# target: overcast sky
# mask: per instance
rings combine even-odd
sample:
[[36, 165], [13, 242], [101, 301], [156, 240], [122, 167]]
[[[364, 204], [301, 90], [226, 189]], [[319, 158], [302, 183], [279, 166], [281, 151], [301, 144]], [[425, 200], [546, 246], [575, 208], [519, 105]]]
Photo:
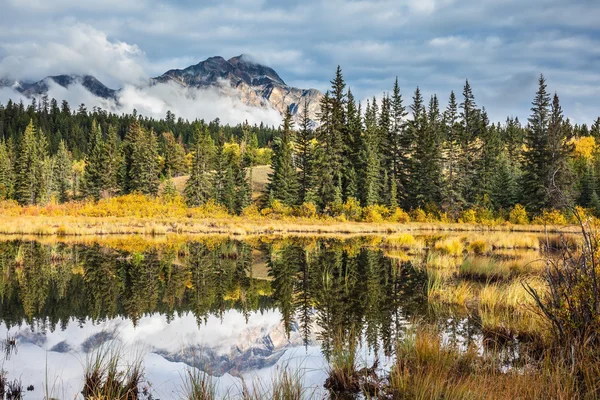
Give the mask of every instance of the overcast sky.
[[550, 90], [559, 92], [566, 115], [576, 122], [590, 122], [600, 114], [600, 0], [391, 0], [351, 1], [333, 0], [293, 2], [278, 0], [244, 0], [176, 1], [108, 0], [95, 2], [68, 0], [0, 0], [0, 76], [36, 80], [52, 74], [89, 73], [114, 88], [162, 73], [171, 68], [183, 68], [217, 54], [227, 58], [246, 53], [274, 68], [287, 83], [299, 87], [326, 90], [337, 65], [341, 65], [347, 82], [360, 100], [391, 90], [394, 79], [398, 76], [404, 96], [408, 99], [418, 84], [427, 96], [437, 93], [444, 105], [451, 89], [461, 93], [465, 78], [470, 80], [478, 104], [485, 106], [492, 120], [504, 120], [508, 114], [526, 118], [540, 72], [546, 75]]

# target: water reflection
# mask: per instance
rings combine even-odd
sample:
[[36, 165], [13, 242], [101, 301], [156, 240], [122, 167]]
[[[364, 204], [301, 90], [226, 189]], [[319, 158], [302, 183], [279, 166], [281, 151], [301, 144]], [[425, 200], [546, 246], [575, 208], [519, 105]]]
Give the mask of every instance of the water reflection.
[[[463, 345], [481, 338], [478, 317], [452, 314], [449, 310], [431, 310], [426, 298], [427, 274], [418, 267], [428, 256], [423, 250], [393, 258], [364, 240], [311, 239], [246, 242], [226, 239], [215, 241], [195, 241], [174, 245], [153, 246], [137, 251], [94, 245], [54, 243], [50, 244], [19, 240], [0, 242], [0, 316], [8, 332], [19, 328], [22, 342], [39, 344], [43, 349], [65, 354], [76, 349], [86, 352], [85, 344], [102, 334], [105, 341], [125, 333], [131, 340], [143, 338], [151, 353], [163, 360], [197, 366], [218, 376], [239, 375], [278, 364], [286, 349], [304, 347], [304, 354], [314, 354], [315, 347], [327, 361], [335, 349], [359, 350], [373, 357], [392, 357], [395, 340], [403, 335], [407, 324], [414, 319], [424, 319], [441, 327], [445, 340]], [[85, 335], [77, 334], [74, 325], [85, 331]], [[65, 334], [50, 335], [54, 330]], [[30, 333], [22, 333], [25, 325]]]

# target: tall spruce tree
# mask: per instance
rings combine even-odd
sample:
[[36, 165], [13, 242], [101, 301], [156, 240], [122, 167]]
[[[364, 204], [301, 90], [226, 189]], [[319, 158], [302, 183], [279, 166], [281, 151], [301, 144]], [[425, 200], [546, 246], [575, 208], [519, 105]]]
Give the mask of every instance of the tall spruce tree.
[[55, 184], [59, 202], [63, 203], [69, 200], [69, 192], [72, 187], [71, 181], [72, 167], [72, 162], [70, 154], [67, 149], [63, 140], [62, 139], [59, 143], [57, 152], [55, 156], [54, 170]]
[[532, 103], [531, 114], [528, 120], [529, 124], [525, 138], [526, 150], [524, 154], [523, 196], [528, 209], [537, 212], [549, 206], [548, 196], [546, 185], [547, 179], [549, 175], [548, 164], [549, 160], [548, 149], [548, 129], [550, 121], [550, 96], [547, 92], [546, 80], [542, 74], [538, 81], [538, 89], [535, 97]]
[[284, 204], [290, 206], [299, 204], [299, 184], [296, 169], [293, 158], [293, 121], [291, 112], [288, 108], [284, 117], [282, 128], [279, 136], [275, 138], [273, 146], [274, 153], [272, 161], [272, 172], [268, 177], [269, 180], [266, 187], [266, 194], [270, 202], [278, 200]]
[[44, 159], [40, 157], [39, 144], [37, 130], [31, 120], [22, 137], [19, 149], [19, 153], [15, 167], [16, 176], [15, 189], [15, 199], [21, 204], [26, 205], [35, 204], [39, 201], [40, 187], [43, 184], [41, 175]]
[[382, 182], [381, 181], [382, 177], [380, 160], [379, 155], [379, 142], [380, 136], [378, 122], [378, 106], [374, 97], [371, 103], [367, 102], [365, 113], [365, 131], [363, 137], [363, 142], [361, 156], [363, 167], [359, 176], [359, 180], [362, 190], [362, 196], [361, 200], [362, 204], [368, 206], [376, 204], [380, 202]]
[[360, 158], [363, 130], [360, 104], [357, 106], [356, 102], [351, 90], [348, 90], [347, 97], [347, 119], [348, 123], [346, 140], [346, 146], [347, 152], [345, 161], [346, 163], [345, 190], [344, 197], [347, 199], [351, 197], [357, 199], [359, 198], [358, 181], [358, 172], [363, 167]]
[[345, 140], [347, 133], [347, 108], [346, 110], [347, 101], [345, 89], [346, 85], [343, 78], [341, 67], [337, 66], [335, 77], [331, 82], [331, 94], [329, 108], [330, 106], [331, 120], [330, 130], [328, 133], [329, 145], [332, 167], [336, 189], [340, 194], [344, 192], [343, 184], [345, 180], [345, 166], [346, 168], [345, 158], [347, 158], [348, 151]]
[[563, 118], [563, 114], [558, 95], [555, 92], [552, 103], [550, 119], [548, 129], [547, 152], [548, 154], [546, 182], [546, 192], [548, 196], [548, 207], [556, 209], [560, 209], [572, 205], [574, 193], [573, 182], [573, 175], [569, 161], [572, 150], [571, 145], [568, 144], [567, 139], [568, 134], [565, 129], [565, 124]]
[[444, 115], [443, 123], [445, 140], [444, 139], [443, 152], [444, 180], [442, 188], [442, 209], [448, 213], [454, 219], [458, 218], [459, 213], [464, 207], [465, 201], [463, 195], [466, 191], [465, 186], [465, 175], [461, 173], [461, 161], [463, 145], [461, 145], [461, 128], [458, 119], [458, 107], [454, 93], [452, 90]]
[[153, 131], [148, 131], [141, 127], [138, 120], [134, 120], [127, 132], [123, 148], [122, 185], [125, 193], [139, 192], [143, 194], [154, 195], [158, 194], [159, 182], [159, 170], [157, 150], [157, 143], [155, 135]]
[[108, 180], [106, 175], [108, 163], [108, 156], [107, 158], [105, 143], [102, 136], [102, 132], [100, 127], [95, 120], [93, 120], [88, 148], [88, 154], [86, 158], [86, 164], [83, 176], [81, 189], [83, 197], [91, 198], [95, 200], [99, 200]]
[[396, 195], [392, 197], [392, 201], [401, 202], [405, 202], [407, 198], [407, 188], [409, 183], [410, 157], [412, 142], [408, 136], [406, 129], [407, 125], [406, 117], [408, 113], [404, 105], [398, 81], [396, 77], [393, 89], [391, 100], [391, 127], [388, 138], [391, 167], [390, 190], [394, 184]]
[[461, 157], [459, 161], [459, 172], [465, 184], [463, 187], [464, 191], [462, 196], [467, 205], [473, 205], [477, 200], [477, 189], [476, 162], [479, 149], [478, 144], [479, 135], [481, 126], [481, 112], [477, 107], [471, 87], [467, 79], [463, 89], [463, 101], [460, 105], [461, 135]]
[[104, 184], [104, 188], [108, 193], [109, 195], [113, 195], [117, 193], [119, 189], [118, 185], [119, 177], [119, 172], [122, 161], [122, 155], [120, 149], [120, 140], [115, 127], [111, 125], [108, 128], [108, 136], [105, 142], [105, 148], [106, 162], [104, 176], [105, 179]]
[[311, 121], [309, 117], [308, 101], [306, 99], [302, 111], [300, 123], [300, 128], [296, 134], [296, 166], [298, 170], [299, 180], [299, 202], [302, 203], [306, 201], [307, 194], [311, 180], [312, 150], [313, 145], [314, 133], [311, 127]]
[[186, 183], [184, 191], [186, 202], [189, 206], [199, 206], [207, 202], [213, 192], [210, 174], [212, 163], [211, 163], [214, 151], [214, 145], [206, 127], [203, 129], [196, 127], [194, 134], [192, 146], [193, 157], [190, 172], [190, 176]]
[[4, 139], [0, 139], [0, 200], [5, 200], [11, 198], [13, 189], [13, 163], [9, 146]]

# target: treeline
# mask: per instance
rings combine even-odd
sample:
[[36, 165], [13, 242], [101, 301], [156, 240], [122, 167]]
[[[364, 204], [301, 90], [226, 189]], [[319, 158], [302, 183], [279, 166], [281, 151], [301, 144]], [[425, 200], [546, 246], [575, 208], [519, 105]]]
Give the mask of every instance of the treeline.
[[[225, 141], [241, 140], [244, 133], [244, 124], [239, 124], [235, 126], [223, 125], [218, 118], [209, 122], [202, 120], [190, 121], [178, 118], [171, 111], [167, 111], [165, 118], [158, 120], [138, 115], [135, 109], [132, 114], [117, 115], [95, 107], [90, 112], [82, 103], [75, 111], [65, 100], [59, 105], [57, 101], [44, 96], [38, 101], [34, 98], [30, 104], [26, 106], [22, 102], [16, 103], [9, 100], [6, 105], [0, 104], [0, 140], [9, 141], [19, 143], [27, 126], [31, 122], [46, 134], [49, 154], [55, 154], [58, 150], [59, 144], [63, 140], [75, 160], [83, 159], [88, 152], [91, 140], [92, 125], [95, 120], [106, 136], [109, 128], [115, 130], [117, 137], [123, 140], [132, 122], [137, 121], [146, 130], [154, 131], [159, 139], [163, 133], [170, 132], [179, 144], [187, 147], [192, 142], [194, 132], [197, 127], [201, 129], [206, 128], [214, 141], [218, 140], [220, 135], [224, 136]], [[261, 124], [247, 127], [253, 135], [255, 135], [260, 147], [266, 147], [272, 140], [277, 128]]]
[[359, 202], [363, 206], [384, 205], [393, 211], [398, 206], [406, 210], [422, 209], [439, 218], [457, 219], [463, 210], [480, 208], [499, 215], [520, 203], [535, 214], [550, 209], [559, 209], [576, 204], [600, 213], [600, 203], [598, 199], [600, 157], [595, 142], [600, 139], [600, 117], [589, 130], [586, 125], [573, 125], [563, 115], [558, 96], [548, 94], [544, 77], [540, 76], [539, 87], [532, 104], [531, 114], [525, 126], [516, 118], [508, 118], [504, 124], [490, 122], [484, 108], [477, 105], [471, 86], [466, 81], [460, 99], [452, 91], [445, 110], [441, 110], [436, 94], [426, 101], [418, 87], [415, 91], [410, 105], [405, 105], [397, 80], [390, 95], [385, 93], [380, 101], [375, 98], [366, 102], [364, 110], [346, 86], [339, 66], [331, 88], [322, 99], [319, 118], [321, 124], [315, 131], [311, 130], [306, 108], [298, 130], [293, 132], [291, 115], [286, 115], [282, 130], [274, 141], [273, 172], [268, 187], [267, 204], [277, 200], [289, 207], [312, 201], [320, 210], [333, 211], [342, 204]]
[[[211, 199], [224, 206], [232, 213], [238, 213], [251, 202], [250, 168], [254, 165], [270, 163], [271, 149], [260, 148], [255, 130], [246, 123], [241, 125], [241, 138], [227, 138], [223, 127], [219, 128], [217, 140], [213, 140], [210, 126], [198, 121], [192, 124], [193, 134], [187, 147], [170, 130], [158, 135], [155, 131], [144, 126], [144, 119], [132, 119], [122, 139], [117, 126], [108, 125], [106, 131], [96, 119], [91, 120], [90, 132], [86, 134], [86, 152], [83, 158], [77, 160], [64, 139], [59, 140], [55, 153], [50, 151], [48, 135], [31, 120], [16, 142], [12, 136], [7, 139], [0, 140], [0, 199], [12, 199], [23, 205], [44, 204], [52, 200], [62, 202], [80, 199], [97, 199], [137, 192], [152, 196], [160, 195], [161, 180], [165, 182], [162, 195], [173, 196], [177, 194], [172, 177], [190, 174], [185, 190], [186, 200], [189, 206], [198, 206]], [[76, 120], [79, 116], [70, 114], [71, 119]]]
[[[517, 118], [508, 118], [504, 124], [490, 123], [485, 108], [478, 106], [468, 80], [459, 99], [452, 91], [444, 111], [435, 94], [427, 102], [418, 88], [414, 91], [411, 104], [406, 106], [396, 79], [392, 92], [366, 102], [364, 110], [347, 87], [339, 67], [330, 90], [322, 97], [316, 130], [305, 103], [296, 128], [289, 109], [280, 128], [252, 127], [245, 123], [233, 128], [213, 123], [176, 121], [172, 112], [164, 120], [156, 121], [133, 114], [118, 116], [96, 109], [89, 114], [83, 105], [73, 114], [66, 103], [59, 109], [55, 100], [34, 102], [28, 107], [11, 103], [0, 109], [0, 199], [13, 199], [24, 205], [107, 197], [137, 192], [152, 196], [179, 196], [172, 177], [189, 174], [183, 193], [187, 206], [199, 206], [211, 201], [224, 206], [229, 212], [239, 214], [252, 203], [252, 170], [255, 165], [271, 164], [272, 170], [259, 205], [265, 209], [296, 208], [336, 216], [363, 207], [383, 207], [389, 215], [400, 209], [422, 211], [437, 220], [459, 220], [466, 211], [478, 210], [487, 215], [485, 219], [507, 218], [509, 211], [522, 204], [532, 216], [573, 205], [585, 207], [600, 216], [600, 155], [596, 144], [600, 137], [600, 117], [589, 130], [586, 125], [573, 125], [563, 115], [557, 94], [549, 95], [542, 75], [528, 121], [524, 126]], [[272, 138], [271, 148], [262, 147]]]

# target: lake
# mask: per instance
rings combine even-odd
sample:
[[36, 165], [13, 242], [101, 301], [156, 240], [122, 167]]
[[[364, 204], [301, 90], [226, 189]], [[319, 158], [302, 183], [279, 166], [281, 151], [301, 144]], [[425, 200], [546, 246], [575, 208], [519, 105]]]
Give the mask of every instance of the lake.
[[[305, 237], [255, 237], [245, 241], [216, 237], [155, 241], [129, 238], [76, 241], [9, 239], [0, 242], [0, 338], [16, 339], [16, 348], [5, 353], [3, 365], [9, 380], [20, 379], [23, 388], [33, 385], [25, 399], [42, 399], [47, 393], [56, 398], [81, 398], [85, 370], [100, 348], [118, 351], [124, 364], [141, 360], [144, 367], [143, 398], [166, 399], [184, 397], [183, 378], [192, 367], [207, 373], [220, 396], [239, 397], [244, 385], [267, 387], [282, 369], [297, 371], [311, 396], [321, 398], [328, 396], [324, 385], [328, 371], [328, 361], [337, 348], [354, 351], [359, 365], [371, 365], [377, 360], [377, 370], [383, 375], [394, 360], [394, 347], [416, 320], [436, 326], [442, 333], [442, 340], [466, 347], [473, 344], [482, 348], [485, 336], [479, 314], [433, 304], [428, 296], [433, 270], [427, 267], [436, 256], [443, 256], [455, 267], [482, 259], [525, 264], [539, 256], [539, 235], [508, 233], [475, 233], [467, 234], [407, 234], [400, 239], [376, 237], [328, 238]], [[454, 252], [438, 244], [454, 240], [460, 242], [463, 250]], [[487, 246], [482, 249], [472, 244], [483, 240]]]

